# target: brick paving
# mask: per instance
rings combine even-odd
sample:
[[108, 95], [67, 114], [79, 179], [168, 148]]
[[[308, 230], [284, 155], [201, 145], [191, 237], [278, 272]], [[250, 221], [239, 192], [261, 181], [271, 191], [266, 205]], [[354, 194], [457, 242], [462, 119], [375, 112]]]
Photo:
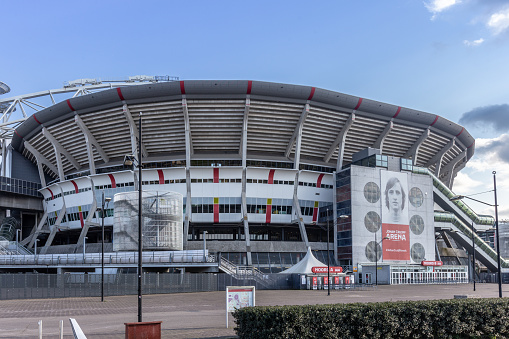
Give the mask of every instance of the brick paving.
[[[75, 318], [88, 338], [124, 338], [125, 334], [124, 322], [137, 322], [137, 296], [105, 297], [105, 302], [101, 302], [99, 298], [76, 298], [21, 300], [0, 300], [0, 338], [38, 338], [38, 321], [43, 320], [43, 338], [57, 338], [59, 333], [59, 321], [64, 319], [64, 338], [72, 338], [72, 332], [68, 318]], [[226, 329], [225, 292], [214, 292], [150, 295], [143, 296], [143, 321], [162, 321], [162, 338], [235, 338], [233, 319], [230, 315], [230, 328]], [[471, 298], [498, 297], [498, 284], [477, 284], [477, 291], [473, 293], [472, 284], [452, 284], [450, 285], [419, 285], [379, 286], [378, 289], [332, 291], [329, 297], [326, 290], [312, 291], [284, 290], [256, 290], [256, 305], [262, 306], [271, 305], [297, 305], [408, 300], [449, 299], [457, 295], [466, 295]], [[509, 297], [509, 285], [503, 285], [503, 294]]]

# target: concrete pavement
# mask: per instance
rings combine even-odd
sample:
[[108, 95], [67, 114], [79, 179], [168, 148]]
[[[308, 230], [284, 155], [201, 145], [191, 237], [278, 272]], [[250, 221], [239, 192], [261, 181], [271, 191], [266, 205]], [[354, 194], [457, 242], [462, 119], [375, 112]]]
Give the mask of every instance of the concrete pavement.
[[[43, 320], [43, 338], [57, 338], [59, 333], [59, 321], [64, 319], [64, 338], [72, 338], [72, 332], [68, 318], [75, 318], [88, 338], [124, 338], [125, 330], [124, 322], [137, 322], [137, 296], [105, 297], [105, 302], [101, 303], [100, 298], [78, 298], [19, 300], [0, 300], [0, 338], [38, 338], [38, 321]], [[235, 336], [233, 319], [230, 315], [230, 328], [226, 329], [226, 291], [212, 292], [152, 295], [143, 295], [143, 321], [162, 321], [162, 338], [231, 338]], [[451, 284], [447, 285], [404, 285], [380, 286], [376, 289], [331, 291], [331, 296], [327, 296], [327, 290], [306, 291], [292, 290], [256, 290], [256, 306], [274, 305], [297, 305], [408, 300], [450, 299], [457, 295], [465, 295], [476, 298], [498, 297], [498, 284], [477, 284], [477, 291], [473, 292], [473, 284]], [[503, 294], [509, 297], [509, 285], [503, 285]]]

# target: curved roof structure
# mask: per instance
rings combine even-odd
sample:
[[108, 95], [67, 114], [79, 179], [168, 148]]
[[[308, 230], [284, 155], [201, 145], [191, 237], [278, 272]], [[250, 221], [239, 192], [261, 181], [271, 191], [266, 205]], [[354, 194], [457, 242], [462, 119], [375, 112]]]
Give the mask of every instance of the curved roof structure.
[[70, 99], [56, 104], [37, 113], [17, 127], [11, 145], [34, 161], [37, 156], [44, 164], [46, 171], [56, 176], [57, 158], [63, 155], [61, 165], [65, 174], [83, 171], [89, 168], [87, 144], [92, 144], [94, 161], [98, 167], [120, 164], [124, 156], [132, 153], [140, 112], [143, 112], [143, 139], [144, 161], [186, 160], [186, 153], [193, 159], [242, 159], [242, 143], [247, 143], [246, 158], [255, 160], [290, 161], [297, 155], [302, 163], [339, 168], [338, 154], [342, 154], [341, 164], [349, 164], [353, 154], [368, 147], [380, 148], [382, 154], [415, 159], [413, 164], [441, 172], [446, 168], [457, 171], [474, 154], [474, 138], [461, 126], [437, 115], [313, 87], [256, 81], [207, 81], [193, 80], [120, 87]]
[[10, 92], [10, 90], [9, 86], [4, 83], [0, 81], [0, 95], [5, 94], [9, 92]]

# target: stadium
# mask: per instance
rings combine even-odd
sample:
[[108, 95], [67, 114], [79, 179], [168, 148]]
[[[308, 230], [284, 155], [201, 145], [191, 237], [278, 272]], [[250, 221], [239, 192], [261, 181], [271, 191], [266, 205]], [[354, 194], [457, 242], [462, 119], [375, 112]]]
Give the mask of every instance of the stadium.
[[[474, 139], [465, 128], [438, 115], [314, 87], [257, 81], [185, 80], [122, 86], [68, 99], [36, 112], [15, 128], [10, 146], [4, 149], [2, 163], [10, 168], [10, 178], [38, 183], [43, 197], [43, 212], [33, 225], [21, 226], [21, 240], [29, 249], [39, 244], [42, 253], [74, 253], [100, 242], [103, 220], [108, 251], [128, 249], [116, 245], [117, 195], [138, 190], [139, 171], [142, 166], [142, 190], [159, 196], [173, 192], [182, 194], [181, 222], [182, 242], [156, 242], [155, 250], [199, 250], [207, 239], [206, 248], [235, 264], [253, 266], [265, 273], [278, 273], [297, 263], [310, 247], [319, 260], [326, 263], [329, 243], [332, 263], [366, 275], [358, 277], [369, 282], [375, 263], [386, 283], [400, 283], [410, 270], [421, 278], [430, 272], [427, 263], [438, 261], [445, 265], [433, 268], [446, 276], [467, 275], [468, 255], [475, 246], [477, 259], [491, 271], [496, 271], [496, 252], [477, 234], [489, 232], [494, 217], [478, 215], [461, 201], [451, 201], [453, 180], [475, 152]], [[389, 195], [395, 184], [403, 194], [399, 215], [391, 222]], [[446, 247], [458, 247], [464, 254], [447, 255]], [[113, 200], [103, 212], [101, 207], [103, 195]]]

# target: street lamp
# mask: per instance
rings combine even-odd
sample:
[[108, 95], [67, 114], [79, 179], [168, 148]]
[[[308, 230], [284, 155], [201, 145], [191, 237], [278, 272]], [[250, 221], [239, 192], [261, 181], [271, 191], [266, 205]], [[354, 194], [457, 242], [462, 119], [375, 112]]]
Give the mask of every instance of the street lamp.
[[[495, 220], [496, 242], [497, 256], [498, 276], [499, 298], [502, 298], [501, 263], [500, 255], [499, 238], [499, 234], [498, 207], [497, 199], [496, 182], [496, 171], [492, 171], [494, 188], [493, 190], [494, 194], [494, 204], [490, 204], [483, 201], [472, 198], [468, 196], [460, 195], [450, 198], [450, 201], [460, 200], [465, 198], [484, 204], [495, 208]], [[474, 232], [473, 225], [472, 226], [472, 232]], [[474, 291], [475, 289], [475, 280], [474, 282]], [[472, 237], [474, 236], [472, 233]], [[474, 248], [473, 251], [475, 253]]]
[[86, 241], [88, 238], [89, 237], [84, 237], [83, 248], [83, 260], [85, 263], [86, 247]]
[[204, 262], [207, 262], [206, 257], [206, 234], [208, 233], [207, 231], [203, 231], [203, 247], [204, 251], [203, 255], [204, 259]]
[[[375, 231], [375, 270], [375, 285], [378, 285], [378, 247], [377, 236], [376, 238], [377, 231]], [[383, 242], [383, 240], [387, 240], [389, 239], [387, 236], [381, 239], [380, 244], [384, 243]]]
[[103, 190], [102, 195], [102, 206], [101, 210], [102, 222], [102, 227], [101, 248], [101, 254], [102, 252], [101, 259], [101, 302], [105, 301], [104, 300], [104, 241], [105, 233], [104, 229], [105, 209], [105, 202], [108, 203], [112, 200], [111, 199], [110, 197], [105, 198], [105, 195]]
[[139, 170], [138, 177], [139, 181], [138, 186], [139, 193], [138, 202], [138, 266], [138, 322], [142, 322], [142, 254], [142, 170], [143, 166], [142, 161], [142, 112], [139, 113], [138, 144], [138, 155], [137, 159], [134, 155], [128, 155], [124, 157], [124, 165], [129, 166], [134, 166], [137, 164]]
[[35, 244], [34, 251], [34, 257], [37, 256], [37, 244], [40, 240], [41, 239], [36, 239], [34, 243]]
[[474, 224], [473, 220], [471, 224], [472, 232], [472, 257], [473, 255], [472, 264], [472, 273], [473, 287], [473, 291], [476, 291], [475, 272], [475, 251], [474, 232]]

